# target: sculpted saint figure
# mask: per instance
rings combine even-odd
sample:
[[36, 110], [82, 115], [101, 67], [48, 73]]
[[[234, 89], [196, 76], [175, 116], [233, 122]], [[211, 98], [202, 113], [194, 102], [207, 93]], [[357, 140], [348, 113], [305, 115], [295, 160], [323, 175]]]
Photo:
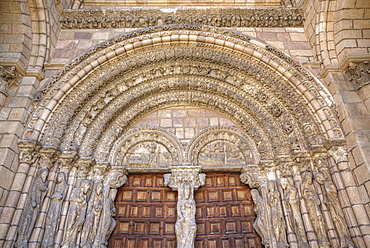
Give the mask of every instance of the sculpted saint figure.
[[99, 182], [96, 185], [88, 204], [88, 210], [87, 210], [85, 222], [81, 233], [81, 247], [85, 247], [88, 248], [92, 247], [92, 244], [97, 232], [100, 217], [103, 206], [103, 200], [102, 198], [103, 184]]
[[311, 172], [304, 172], [302, 176], [302, 182], [300, 186], [302, 196], [305, 201], [310, 218], [312, 224], [315, 232], [317, 236], [320, 247], [329, 247], [330, 245], [327, 238], [326, 232], [326, 228], [322, 214], [320, 208], [320, 201], [319, 197], [315, 193], [314, 188], [312, 182], [312, 176]]
[[[104, 199], [104, 203], [103, 210], [101, 214], [101, 219], [100, 228], [96, 236], [97, 237], [95, 244], [100, 242], [100, 244], [96, 246], [94, 244], [94, 247], [107, 247], [108, 243], [108, 239], [113, 231], [116, 225], [116, 221], [115, 221], [114, 217], [116, 213], [116, 209], [114, 205], [114, 201], [116, 197], [117, 191], [118, 190], [114, 188], [109, 190], [109, 188], [108, 187], [109, 193], [108, 198]], [[100, 236], [100, 241], [99, 239]]]
[[286, 228], [284, 219], [280, 202], [280, 195], [278, 191], [276, 190], [275, 183], [273, 182], [268, 182], [268, 202], [270, 206], [271, 219], [272, 227], [273, 225], [273, 230], [277, 244], [277, 247], [287, 247]]
[[339, 200], [337, 190], [335, 186], [331, 180], [326, 177], [323, 173], [318, 173], [316, 176], [316, 181], [321, 185], [323, 185], [324, 191], [324, 198], [323, 202], [329, 210], [335, 227], [338, 233], [341, 243], [341, 247], [355, 247], [351, 239], [349, 231], [345, 221], [341, 206]]
[[90, 184], [88, 180], [82, 180], [81, 186], [73, 189], [71, 196], [66, 223], [64, 237], [63, 248], [73, 248], [77, 247], [76, 241], [79, 233], [82, 229], [82, 227], [85, 221], [86, 210], [87, 204], [87, 193], [90, 187]]
[[45, 168], [40, 168], [37, 173], [35, 180], [30, 190], [30, 194], [29, 195], [23, 212], [21, 217], [20, 224], [17, 231], [18, 237], [16, 242], [15, 247], [28, 247], [27, 243], [31, 235], [38, 217], [40, 209], [47, 193], [48, 188], [47, 185], [47, 178], [49, 170]]
[[260, 192], [256, 189], [252, 189], [251, 191], [251, 195], [254, 202], [254, 210], [257, 216], [254, 222], [253, 227], [256, 231], [260, 237], [262, 241], [262, 244], [267, 245], [269, 244], [269, 239], [268, 230], [266, 226], [268, 224], [268, 220], [266, 215], [267, 209], [266, 204], [264, 200], [259, 193]]
[[66, 181], [66, 176], [64, 173], [60, 172], [57, 176], [56, 182], [55, 191], [51, 198], [50, 206], [46, 218], [46, 227], [42, 244], [42, 247], [54, 247], [54, 237], [59, 225], [59, 219], [62, 207], [63, 201], [66, 195], [67, 182]]
[[307, 238], [306, 238], [304, 226], [301, 216], [300, 205], [300, 201], [298, 191], [295, 186], [291, 183], [289, 179], [282, 178], [280, 183], [284, 191], [284, 200], [286, 208], [287, 214], [288, 220], [289, 218], [288, 224], [292, 230], [296, 235], [298, 243], [298, 247], [303, 248], [308, 248]]
[[175, 225], [176, 229], [177, 245], [178, 248], [194, 248], [194, 243], [196, 231], [196, 227], [195, 216], [196, 209], [195, 202], [193, 198], [193, 190], [191, 186], [186, 183], [183, 187], [179, 187], [179, 195], [180, 199], [178, 200], [177, 207], [177, 211], [178, 215], [177, 220]]

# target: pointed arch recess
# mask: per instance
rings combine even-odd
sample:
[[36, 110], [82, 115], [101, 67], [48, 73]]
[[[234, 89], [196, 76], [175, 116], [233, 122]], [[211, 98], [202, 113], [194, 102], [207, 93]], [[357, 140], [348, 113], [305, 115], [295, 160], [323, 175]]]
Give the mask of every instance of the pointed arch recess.
[[326, 140], [342, 139], [343, 135], [332, 110], [333, 99], [324, 86], [307, 71], [286, 55], [256, 39], [232, 31], [201, 25], [166, 25], [142, 29], [113, 38], [89, 50], [69, 63], [58, 74], [43, 90], [42, 98], [24, 135], [25, 139], [37, 140], [44, 145], [56, 147], [66, 151], [79, 149], [80, 156], [87, 157], [97, 154], [98, 160], [107, 161], [109, 155], [103, 153], [99, 146], [112, 145], [130, 126], [137, 119], [160, 106], [173, 106], [179, 103], [201, 105], [221, 112], [243, 127], [244, 131], [258, 144], [269, 146], [272, 153], [265, 158], [288, 153], [293, 149], [303, 150], [314, 144], [321, 144]]

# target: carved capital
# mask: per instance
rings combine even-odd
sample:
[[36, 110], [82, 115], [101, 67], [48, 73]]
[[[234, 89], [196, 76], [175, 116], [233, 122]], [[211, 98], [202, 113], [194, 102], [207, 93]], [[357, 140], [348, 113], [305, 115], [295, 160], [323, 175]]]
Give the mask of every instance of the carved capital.
[[92, 167], [95, 163], [95, 160], [92, 158], [80, 158], [77, 162], [77, 169], [78, 177], [80, 177], [85, 178], [89, 173]]
[[60, 151], [54, 148], [42, 148], [40, 151], [40, 165], [42, 168], [46, 168], [48, 169], [52, 168], [60, 153]]
[[172, 188], [175, 190], [184, 186], [185, 185], [190, 185], [192, 189], [196, 190], [197, 189], [201, 186], [205, 185], [205, 179], [206, 175], [203, 173], [198, 173], [201, 171], [201, 167], [195, 166], [182, 166], [180, 167], [172, 167], [171, 170], [171, 174], [165, 174], [164, 176], [165, 180], [164, 184]]
[[361, 63], [359, 63], [349, 62], [347, 72], [350, 76], [350, 80], [356, 83], [356, 84], [358, 88], [359, 89], [364, 86], [370, 84], [370, 61], [365, 61]]
[[20, 163], [33, 164], [35, 161], [39, 156], [38, 150], [39, 151], [41, 147], [37, 142], [32, 141], [20, 140], [18, 143], [19, 155], [19, 159]]
[[266, 182], [266, 178], [260, 169], [256, 166], [245, 166], [247, 167], [243, 167], [241, 172], [240, 178], [243, 183], [249, 185], [250, 188], [258, 188], [263, 184]]
[[107, 173], [107, 176], [105, 180], [108, 186], [111, 188], [115, 189], [120, 187], [126, 183], [127, 181], [127, 173], [126, 169], [122, 168], [112, 168], [114, 169], [110, 169]]
[[334, 158], [335, 162], [338, 163], [343, 162], [347, 162], [348, 160], [347, 154], [348, 156], [348, 154], [346, 150], [343, 146], [335, 146], [337, 147], [333, 147], [328, 151], [328, 155], [329, 155]]
[[100, 181], [102, 181], [111, 167], [109, 163], [97, 163], [93, 165], [91, 172], [92, 172], [92, 176], [95, 180]]
[[15, 66], [0, 66], [0, 92], [6, 95], [7, 97], [9, 94], [10, 90], [18, 86], [18, 80], [19, 82], [21, 76], [20, 75], [17, 71]]
[[72, 169], [75, 163], [78, 159], [79, 158], [76, 152], [71, 152], [73, 153], [62, 153], [59, 157], [59, 161], [61, 165], [60, 168], [61, 168], [60, 171], [65, 173], [68, 174]]

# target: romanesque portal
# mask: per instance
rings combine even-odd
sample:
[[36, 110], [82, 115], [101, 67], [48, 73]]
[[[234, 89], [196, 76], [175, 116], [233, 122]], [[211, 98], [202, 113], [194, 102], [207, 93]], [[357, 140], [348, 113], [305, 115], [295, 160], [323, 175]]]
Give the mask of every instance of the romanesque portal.
[[[133, 226], [123, 216], [129, 212], [134, 217], [154, 210], [145, 210], [145, 204], [114, 206], [117, 191], [124, 190], [117, 200], [158, 199], [157, 222], [150, 224], [148, 232], [161, 233], [159, 240], [147, 240], [162, 245], [166, 236], [166, 223], [170, 229], [168, 242], [180, 248], [202, 247], [201, 233], [220, 233], [222, 213], [212, 225], [202, 214], [197, 213], [196, 193], [217, 172], [239, 180], [250, 187], [252, 191], [222, 191], [222, 199], [254, 200], [253, 212], [250, 207], [237, 210], [226, 204], [225, 209], [238, 217], [224, 224], [225, 234], [244, 229], [248, 237], [237, 234], [231, 237], [234, 243], [227, 242], [218, 237], [206, 247], [258, 247], [259, 242], [268, 247], [354, 247], [345, 221], [364, 210], [354, 213], [351, 207], [342, 210], [341, 204], [351, 201], [343, 189], [351, 178], [341, 176], [341, 169], [348, 163], [343, 141], [343, 135], [333, 111], [333, 101], [325, 86], [298, 64], [279, 51], [257, 40], [233, 31], [206, 26], [190, 25], [167, 25], [142, 29], [113, 38], [89, 50], [64, 67], [42, 92], [38, 106], [34, 106], [33, 116], [22, 140], [19, 144], [21, 169], [30, 175], [22, 189], [23, 197], [18, 206], [23, 209], [15, 247], [32, 247], [40, 242], [44, 248], [56, 245], [63, 247], [107, 247], [109, 238], [119, 221], [118, 231], [125, 232], [133, 228], [138, 232], [145, 232], [144, 226]], [[136, 177], [139, 181], [137, 186], [147, 187], [143, 172], [151, 175], [150, 179], [162, 187], [156, 192], [134, 189]], [[165, 195], [174, 199], [168, 207], [172, 209], [167, 223], [162, 219], [160, 201]], [[216, 186], [206, 197], [220, 194]], [[146, 238], [128, 241], [137, 246]], [[115, 243], [120, 234], [114, 233], [111, 243]], [[354, 223], [352, 233], [360, 232]], [[240, 214], [247, 208], [251, 215]], [[127, 189], [121, 187], [126, 184], [129, 177]]]

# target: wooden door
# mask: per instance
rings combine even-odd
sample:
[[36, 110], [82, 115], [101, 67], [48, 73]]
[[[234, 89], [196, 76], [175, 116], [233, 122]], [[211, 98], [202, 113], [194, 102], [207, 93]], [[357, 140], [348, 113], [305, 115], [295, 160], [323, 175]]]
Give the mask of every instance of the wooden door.
[[116, 200], [116, 207], [117, 213], [115, 218], [117, 222], [116, 227], [109, 241], [109, 247], [113, 248], [176, 248], [176, 243], [175, 230], [176, 214], [177, 192], [172, 191], [172, 189], [163, 185], [164, 179], [162, 174], [129, 174], [128, 181], [124, 186], [119, 189]]
[[198, 189], [195, 193], [195, 197], [197, 208], [196, 216], [197, 228], [197, 234], [195, 244], [195, 248], [233, 248], [262, 247], [260, 238], [253, 229], [253, 223], [255, 216], [253, 209], [253, 202], [250, 193], [250, 187], [241, 183], [239, 177], [240, 173], [206, 173], [206, 185]]
[[[177, 215], [176, 214], [177, 193], [170, 188], [163, 185], [163, 174], [130, 174], [127, 183], [118, 190], [116, 202], [117, 213], [115, 218], [118, 223], [109, 241], [109, 248], [176, 248], [175, 225]], [[260, 240], [252, 227], [255, 216], [249, 187], [241, 183], [239, 177], [240, 173], [206, 173], [206, 185], [195, 191], [197, 232], [195, 248], [231, 248], [262, 247]]]

